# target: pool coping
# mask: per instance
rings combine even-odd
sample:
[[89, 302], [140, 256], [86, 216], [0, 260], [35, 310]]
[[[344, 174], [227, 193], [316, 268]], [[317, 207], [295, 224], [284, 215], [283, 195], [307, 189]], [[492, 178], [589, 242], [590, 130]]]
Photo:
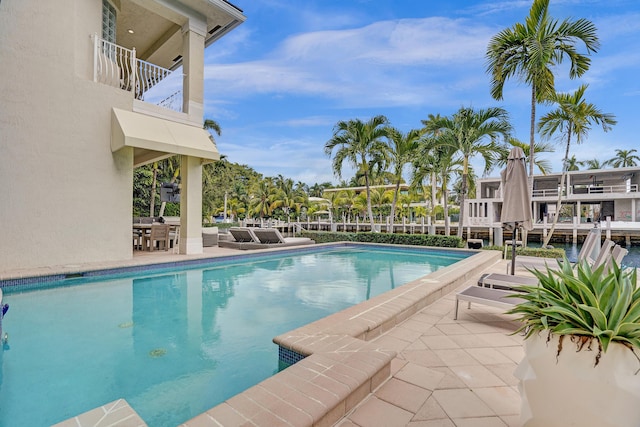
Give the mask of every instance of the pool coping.
[[[395, 351], [383, 348], [369, 341], [390, 330], [433, 302], [452, 291], [471, 278], [478, 277], [483, 270], [499, 261], [501, 257], [500, 251], [478, 251], [452, 248], [404, 246], [405, 248], [474, 253], [470, 257], [344, 310], [278, 336], [273, 339], [280, 349], [300, 356], [301, 360], [284, 370], [184, 423], [182, 427], [263, 425], [312, 426], [332, 426], [391, 376], [391, 361], [396, 355]], [[295, 252], [299, 253], [319, 247], [379, 246], [371, 243], [340, 242], [314, 245], [301, 248], [277, 248], [229, 256], [205, 257], [183, 261], [149, 263], [143, 267], [158, 269], [189, 265], [197, 265], [221, 259], [245, 258], [249, 255]], [[98, 425], [90, 421], [109, 413], [114, 401], [60, 423], [55, 426], [77, 426]], [[146, 425], [124, 399], [117, 399], [118, 406], [127, 417], [120, 422], [111, 418], [109, 425], [115, 426]], [[88, 270], [94, 273], [112, 271], [113, 268]], [[137, 268], [142, 265], [122, 267], [119, 271]]]

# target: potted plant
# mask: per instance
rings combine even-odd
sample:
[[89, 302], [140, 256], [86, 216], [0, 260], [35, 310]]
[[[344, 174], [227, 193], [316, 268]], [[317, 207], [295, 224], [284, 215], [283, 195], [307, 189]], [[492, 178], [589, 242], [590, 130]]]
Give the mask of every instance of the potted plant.
[[516, 332], [525, 332], [524, 358], [515, 371], [522, 400], [521, 417], [523, 427], [581, 426], [614, 427], [640, 427], [640, 293], [635, 269], [624, 271], [614, 262], [609, 272], [603, 266], [593, 270], [585, 261], [573, 269], [565, 257], [556, 270], [533, 271], [539, 281], [539, 286], [524, 286], [517, 288], [524, 293], [518, 297], [526, 300], [508, 311], [519, 316], [524, 325]]

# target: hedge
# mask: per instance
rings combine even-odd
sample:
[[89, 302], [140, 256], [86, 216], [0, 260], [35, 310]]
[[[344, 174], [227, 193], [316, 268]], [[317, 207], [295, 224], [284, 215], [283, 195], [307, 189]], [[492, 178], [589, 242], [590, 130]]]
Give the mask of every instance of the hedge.
[[[565, 254], [565, 250], [561, 248], [548, 249], [540, 248], [535, 248], [525, 247], [527, 248], [518, 247], [516, 250], [516, 256], [522, 255], [523, 256], [531, 256], [556, 259], [563, 258]], [[504, 246], [485, 246], [481, 249], [488, 250], [495, 250], [504, 251]], [[506, 259], [511, 259], [512, 251], [510, 246], [507, 251], [507, 255]]]
[[355, 233], [351, 232], [332, 232], [302, 231], [298, 235], [310, 238], [317, 243], [326, 243], [343, 241], [367, 243], [379, 243], [403, 245], [428, 246], [458, 248], [464, 247], [464, 241], [456, 236], [449, 236], [425, 234], [405, 234], [383, 233], [359, 232]]

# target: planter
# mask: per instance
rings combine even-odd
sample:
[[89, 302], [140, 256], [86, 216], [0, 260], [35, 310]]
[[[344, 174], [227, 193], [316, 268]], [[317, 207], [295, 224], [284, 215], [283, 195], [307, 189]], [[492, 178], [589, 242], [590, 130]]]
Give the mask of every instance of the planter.
[[618, 343], [611, 343], [606, 353], [602, 353], [597, 366], [595, 366], [598, 349], [598, 340], [591, 340], [591, 350], [587, 349], [588, 343], [580, 352], [570, 336], [565, 336], [562, 342], [562, 350], [557, 357], [559, 337], [553, 334], [547, 343], [547, 333], [530, 336], [524, 341], [525, 357], [515, 371], [515, 376], [520, 380], [519, 389], [522, 400], [521, 413], [522, 427], [566, 427], [570, 426], [591, 427], [640, 427], [640, 362], [629, 349]]

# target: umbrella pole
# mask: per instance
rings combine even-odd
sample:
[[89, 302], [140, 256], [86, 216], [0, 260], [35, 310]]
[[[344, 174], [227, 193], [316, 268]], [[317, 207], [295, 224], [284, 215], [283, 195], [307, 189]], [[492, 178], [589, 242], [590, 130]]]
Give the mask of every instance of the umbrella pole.
[[514, 228], [514, 230], [512, 238], [512, 252], [511, 271], [511, 275], [515, 275], [515, 260], [516, 256], [517, 236], [517, 229], [518, 231], [517, 224]]

